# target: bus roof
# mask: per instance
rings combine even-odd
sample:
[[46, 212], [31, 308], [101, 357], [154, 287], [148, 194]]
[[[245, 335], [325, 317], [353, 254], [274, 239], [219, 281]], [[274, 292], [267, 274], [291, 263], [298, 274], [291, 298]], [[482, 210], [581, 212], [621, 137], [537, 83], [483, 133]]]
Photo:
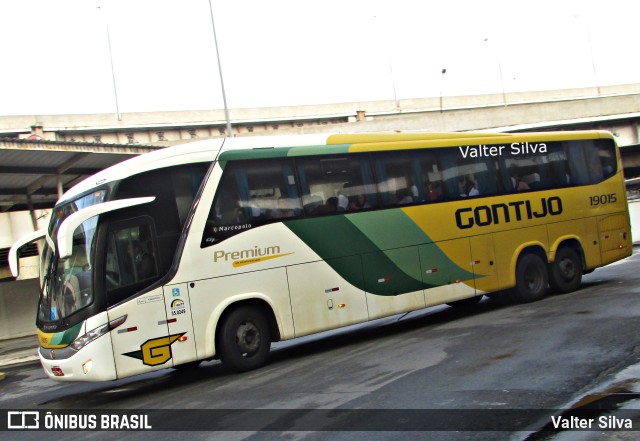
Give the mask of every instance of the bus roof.
[[222, 139], [211, 139], [188, 143], [160, 149], [156, 151], [140, 155], [123, 161], [101, 171], [83, 180], [64, 193], [58, 203], [70, 200], [103, 184], [123, 179], [130, 176], [152, 170], [167, 167], [173, 165], [213, 161], [218, 153], [222, 143]]
[[318, 154], [339, 154], [368, 151], [418, 148], [427, 147], [464, 145], [487, 143], [495, 143], [532, 140], [547, 141], [602, 137], [612, 138], [611, 133], [603, 131], [577, 131], [573, 132], [535, 132], [521, 133], [445, 132], [379, 133], [349, 134], [325, 134], [247, 137], [208, 139], [181, 144], [138, 156], [119, 163], [99, 172], [75, 185], [62, 196], [58, 203], [70, 200], [103, 184], [123, 179], [133, 175], [174, 165], [214, 161], [220, 153], [224, 152], [223, 160], [294, 156]]
[[324, 145], [329, 135], [292, 135], [290, 136], [268, 136], [208, 139], [188, 142], [170, 147], [160, 148], [156, 151], [137, 156], [114, 165], [95, 174], [80, 182], [65, 192], [58, 202], [65, 202], [73, 199], [80, 195], [106, 183], [119, 180], [148, 171], [176, 165], [203, 162], [210, 162], [216, 159], [222, 147], [226, 149], [251, 149], [269, 147], [279, 147], [295, 145]]
[[336, 134], [327, 136], [326, 143], [304, 144], [294, 140], [283, 148], [276, 149], [274, 144], [267, 142], [259, 148], [246, 148], [240, 143], [234, 145], [235, 148], [228, 149], [226, 143], [223, 148], [219, 160], [262, 159], [280, 157], [290, 157], [314, 155], [325, 155], [392, 150], [404, 150], [420, 148], [452, 147], [461, 145], [502, 144], [510, 144], [514, 142], [537, 141], [553, 141], [604, 138], [612, 138], [611, 133], [604, 131], [555, 131], [553, 132], [492, 133], [467, 132], [463, 133], [449, 132], [404, 133], [352, 134]]

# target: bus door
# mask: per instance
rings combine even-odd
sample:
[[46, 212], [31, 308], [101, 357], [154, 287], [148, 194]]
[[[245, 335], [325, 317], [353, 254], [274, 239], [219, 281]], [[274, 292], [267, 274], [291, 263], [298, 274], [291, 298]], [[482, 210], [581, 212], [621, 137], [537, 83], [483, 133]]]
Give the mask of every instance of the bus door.
[[123, 322], [111, 332], [115, 364], [118, 377], [122, 377], [146, 372], [171, 366], [171, 352], [169, 348], [169, 332], [163, 290], [160, 286], [137, 297], [132, 297], [152, 284], [159, 276], [158, 262], [158, 249], [155, 243], [152, 222], [147, 216], [115, 222], [109, 225], [104, 266], [105, 270], [105, 288], [108, 311], [110, 321], [123, 320]]
[[131, 301], [119, 305], [108, 311], [110, 321], [125, 317], [124, 323], [111, 332], [116, 371], [118, 378], [133, 375], [167, 367], [171, 367], [170, 358], [170, 350], [168, 350], [168, 334], [167, 319], [162, 288], [157, 288]]
[[168, 348], [174, 365], [197, 360], [196, 349], [191, 312], [189, 293], [189, 289], [187, 284], [178, 284], [176, 285], [169, 285], [164, 287], [164, 294], [168, 331]]
[[470, 242], [469, 238], [458, 239], [420, 245], [420, 259], [422, 278], [425, 288], [425, 299], [427, 307], [470, 297], [475, 295], [473, 267]]

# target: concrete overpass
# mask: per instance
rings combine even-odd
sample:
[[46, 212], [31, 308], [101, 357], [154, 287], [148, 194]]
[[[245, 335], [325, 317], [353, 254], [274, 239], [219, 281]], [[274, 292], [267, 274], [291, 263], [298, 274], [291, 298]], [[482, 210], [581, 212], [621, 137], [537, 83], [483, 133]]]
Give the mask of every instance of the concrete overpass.
[[[523, 129], [566, 128], [590, 126], [610, 129], [618, 134], [622, 146], [638, 144], [637, 125], [627, 123], [640, 111], [640, 84], [607, 87], [472, 96], [423, 98], [382, 101], [344, 103], [272, 108], [230, 109], [233, 136], [244, 136], [330, 132], [423, 131], [519, 130]], [[73, 143], [78, 142], [129, 145], [153, 145], [164, 146], [194, 139], [225, 136], [226, 130], [223, 110], [211, 110], [137, 113], [123, 113], [119, 121], [114, 114], [72, 115], [0, 116], [0, 137], [19, 138], [32, 137], [45, 140]]]

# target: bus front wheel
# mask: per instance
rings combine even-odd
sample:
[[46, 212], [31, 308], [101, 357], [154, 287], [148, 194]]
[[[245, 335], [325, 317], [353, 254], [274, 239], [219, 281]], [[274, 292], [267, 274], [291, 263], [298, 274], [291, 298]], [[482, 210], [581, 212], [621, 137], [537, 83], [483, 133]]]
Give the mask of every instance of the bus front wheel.
[[517, 262], [516, 271], [516, 285], [513, 292], [516, 299], [521, 302], [533, 302], [541, 299], [546, 295], [548, 287], [548, 274], [546, 262], [537, 254], [533, 253], [528, 253], [521, 256]]
[[551, 266], [549, 272], [549, 281], [552, 288], [556, 291], [562, 293], [568, 293], [576, 290], [580, 286], [583, 271], [582, 266], [582, 261], [578, 253], [573, 249], [569, 247], [564, 247], [557, 250], [555, 261]]
[[243, 372], [255, 369], [265, 364], [269, 353], [271, 340], [268, 322], [263, 313], [257, 308], [249, 306], [241, 306], [231, 311], [224, 319], [219, 330], [218, 350], [221, 361], [231, 369], [237, 372]]

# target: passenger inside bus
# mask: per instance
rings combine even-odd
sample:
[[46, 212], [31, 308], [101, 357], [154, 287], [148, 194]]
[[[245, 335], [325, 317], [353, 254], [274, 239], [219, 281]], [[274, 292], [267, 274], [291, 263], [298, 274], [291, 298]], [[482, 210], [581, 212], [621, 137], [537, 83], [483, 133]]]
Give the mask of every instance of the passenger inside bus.
[[440, 194], [434, 187], [433, 183], [427, 181], [425, 187], [426, 200], [431, 202], [436, 201], [440, 198]]
[[413, 203], [413, 197], [412, 197], [408, 188], [403, 188], [399, 190], [398, 190], [396, 195], [399, 206], [400, 205], [410, 204]]
[[349, 205], [349, 209], [352, 210], [360, 210], [370, 208], [370, 204], [367, 202], [364, 194], [358, 194], [357, 196], [353, 196], [350, 201]]
[[464, 187], [464, 191], [463, 196], [470, 197], [476, 196], [480, 194], [479, 190], [478, 190], [475, 182], [471, 179], [467, 179], [465, 182]]
[[133, 241], [134, 263], [137, 276], [137, 281], [145, 280], [156, 275], [155, 260], [152, 253], [139, 241]]
[[529, 185], [521, 179], [519, 169], [515, 165], [510, 168], [510, 175], [512, 184], [515, 191], [521, 191], [530, 189]]

